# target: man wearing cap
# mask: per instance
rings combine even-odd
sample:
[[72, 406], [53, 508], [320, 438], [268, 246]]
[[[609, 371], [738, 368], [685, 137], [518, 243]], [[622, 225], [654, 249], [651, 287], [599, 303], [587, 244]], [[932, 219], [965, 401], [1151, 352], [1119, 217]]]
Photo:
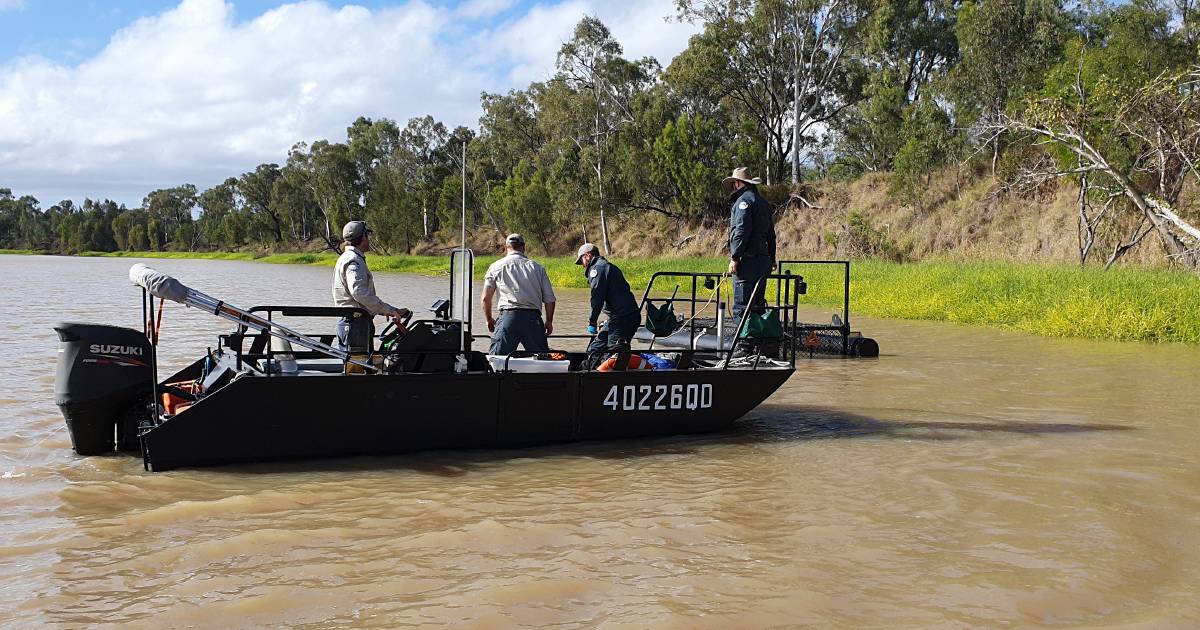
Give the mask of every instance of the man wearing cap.
[[[640, 307], [620, 269], [600, 255], [596, 244], [586, 243], [578, 249], [576, 264], [584, 266], [584, 272], [591, 290], [590, 309], [587, 332], [595, 337], [588, 348], [589, 355], [595, 356], [607, 350], [628, 346], [640, 324]], [[607, 322], [597, 330], [597, 320], [602, 310], [608, 317]]]
[[[367, 266], [365, 255], [370, 249], [370, 236], [372, 232], [363, 221], [349, 221], [343, 229], [344, 250], [336, 262], [332, 288], [333, 298], [335, 307], [356, 307], [364, 309], [372, 315], [390, 316], [399, 326], [412, 313], [407, 309], [393, 307], [379, 298], [376, 294], [372, 275]], [[372, 318], [368, 317], [340, 318], [337, 324], [337, 339], [340, 347], [364, 352], [369, 349], [374, 332]]]
[[[553, 320], [556, 299], [545, 268], [525, 255], [526, 244], [522, 235], [514, 233], [506, 237], [506, 255], [489, 266], [484, 278], [484, 288], [481, 300], [489, 331], [493, 333], [489, 354], [506, 355], [515, 351], [519, 343], [528, 352], [543, 352], [548, 350], [547, 338], [553, 331]], [[492, 301], [499, 294], [498, 307], [500, 314], [498, 321], [492, 314]], [[540, 314], [545, 306], [545, 320]]]
[[757, 178], [750, 178], [748, 168], [740, 167], [733, 170], [733, 174], [722, 181], [722, 188], [731, 195], [732, 204], [729, 237], [730, 262], [729, 271], [734, 281], [734, 295], [733, 316], [739, 319], [748, 305], [756, 310], [765, 306], [764, 295], [765, 285], [756, 287], [761, 279], [770, 274], [776, 262], [776, 239], [772, 206], [758, 193], [757, 186], [761, 181]]

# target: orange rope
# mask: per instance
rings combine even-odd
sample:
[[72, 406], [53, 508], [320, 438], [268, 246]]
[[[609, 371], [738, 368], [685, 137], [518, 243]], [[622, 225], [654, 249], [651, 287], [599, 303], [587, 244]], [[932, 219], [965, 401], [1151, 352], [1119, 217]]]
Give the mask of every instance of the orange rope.
[[154, 331], [153, 344], [156, 346], [158, 342], [162, 321], [165, 304], [165, 300], [160, 300], [159, 304], [159, 308], [156, 325], [154, 327]]

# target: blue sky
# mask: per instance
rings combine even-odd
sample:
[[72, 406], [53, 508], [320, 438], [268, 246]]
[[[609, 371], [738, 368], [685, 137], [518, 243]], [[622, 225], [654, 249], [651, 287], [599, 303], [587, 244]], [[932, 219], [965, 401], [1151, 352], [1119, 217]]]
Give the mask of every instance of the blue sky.
[[655, 56], [665, 65], [683, 48], [696, 26], [664, 19], [674, 14], [674, 0], [460, 0], [456, 2], [365, 0], [342, 2], [330, 0], [131, 0], [120, 2], [49, 0], [0, 0], [0, 186], [37, 197], [44, 208], [63, 199], [110, 198], [134, 207], [153, 189], [191, 182], [202, 190], [265, 162], [282, 163], [291, 144], [318, 139], [343, 140], [346, 126], [360, 115], [398, 120], [430, 114], [447, 124], [477, 127], [480, 93], [521, 88], [552, 75], [555, 53], [581, 17], [594, 14], [609, 26], [630, 57]]
[[[108, 42], [112, 34], [137, 19], [159, 14], [178, 5], [178, 0], [135, 0], [120, 2], [97, 2], [90, 0], [6, 0], [0, 0], [0, 61], [24, 55], [34, 54], [65, 63], [79, 62], [99, 52]], [[278, 0], [233, 0], [237, 21], [250, 20], [284, 3]], [[403, 4], [384, 0], [362, 0], [355, 2], [328, 1], [324, 3], [334, 7], [353, 5], [374, 9]], [[526, 10], [535, 3], [525, 0], [521, 2], [515, 1], [495, 19]], [[459, 6], [462, 2], [435, 2], [434, 5]]]

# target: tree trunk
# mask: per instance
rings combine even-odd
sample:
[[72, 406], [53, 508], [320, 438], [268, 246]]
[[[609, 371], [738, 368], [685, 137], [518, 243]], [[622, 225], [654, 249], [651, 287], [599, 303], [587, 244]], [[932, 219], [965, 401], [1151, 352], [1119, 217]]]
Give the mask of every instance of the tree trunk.
[[1121, 185], [1127, 197], [1133, 202], [1152, 224], [1162, 243], [1167, 250], [1169, 256], [1191, 270], [1200, 270], [1200, 252], [1194, 249], [1189, 250], [1179, 238], [1172, 232], [1158, 215], [1158, 204], [1148, 200], [1134, 184], [1123, 174], [1109, 168], [1109, 172], [1116, 178]]
[[609, 256], [611, 248], [605, 210], [601, 206], [600, 213], [600, 229], [601, 227], [603, 245], [605, 256]]
[[1079, 198], [1079, 217], [1078, 246], [1081, 266], [1086, 264], [1088, 258], [1095, 239], [1095, 232], [1087, 210], [1088, 206], [1088, 182], [1087, 173], [1081, 175]]
[[800, 70], [799, 57], [799, 44], [793, 44], [794, 59], [793, 64], [793, 120], [791, 162], [791, 182], [794, 190], [799, 184], [799, 169], [800, 113], [801, 106], [800, 99], [800, 83], [799, 74]]

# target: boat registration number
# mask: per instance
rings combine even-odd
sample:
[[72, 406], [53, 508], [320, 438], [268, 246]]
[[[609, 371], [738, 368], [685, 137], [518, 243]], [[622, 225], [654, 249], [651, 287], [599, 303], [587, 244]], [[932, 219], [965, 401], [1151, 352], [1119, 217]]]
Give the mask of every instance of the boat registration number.
[[640, 385], [611, 386], [602, 404], [614, 411], [620, 410], [627, 411], [686, 410], [708, 409], [713, 405], [713, 385], [707, 384]]

